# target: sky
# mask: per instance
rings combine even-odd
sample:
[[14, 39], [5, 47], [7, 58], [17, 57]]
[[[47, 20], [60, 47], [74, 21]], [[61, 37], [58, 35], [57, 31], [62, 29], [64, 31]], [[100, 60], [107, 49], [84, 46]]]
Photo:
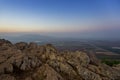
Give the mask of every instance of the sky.
[[120, 33], [120, 0], [0, 0], [0, 33], [39, 33], [49, 35], [58, 36], [62, 36], [67, 37], [65, 36], [74, 37], [78, 37], [79, 35], [89, 37], [94, 36], [99, 37], [97, 36], [108, 37], [114, 37], [118, 38]]

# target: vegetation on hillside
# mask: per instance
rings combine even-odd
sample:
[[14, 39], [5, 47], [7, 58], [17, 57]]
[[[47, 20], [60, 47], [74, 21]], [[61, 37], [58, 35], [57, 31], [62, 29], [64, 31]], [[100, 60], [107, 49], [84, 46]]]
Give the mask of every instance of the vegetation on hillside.
[[101, 62], [106, 64], [110, 66], [114, 66], [118, 64], [120, 64], [120, 61], [118, 60], [112, 60], [106, 59], [102, 59], [102, 61]]

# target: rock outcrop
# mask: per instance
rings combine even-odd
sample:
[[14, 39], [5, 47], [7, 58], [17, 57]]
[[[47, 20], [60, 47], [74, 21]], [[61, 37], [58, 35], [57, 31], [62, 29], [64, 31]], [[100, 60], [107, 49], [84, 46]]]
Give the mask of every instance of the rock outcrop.
[[93, 58], [90, 56], [89, 56], [84, 52], [79, 51], [73, 52], [66, 51], [62, 52], [58, 52], [55, 48], [55, 47], [50, 44], [44, 45], [38, 45], [35, 43], [29, 43], [22, 42], [14, 44], [13, 44], [9, 41], [2, 39], [0, 41], [0, 80], [120, 80], [120, 67], [119, 65], [115, 67], [111, 67], [101, 63], [100, 61], [95, 58]]

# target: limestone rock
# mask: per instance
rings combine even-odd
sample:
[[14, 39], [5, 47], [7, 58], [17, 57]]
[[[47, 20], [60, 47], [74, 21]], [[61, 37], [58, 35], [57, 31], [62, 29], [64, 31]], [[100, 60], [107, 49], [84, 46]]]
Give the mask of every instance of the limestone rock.
[[28, 44], [24, 42], [18, 42], [20, 43], [16, 43], [15, 45], [18, 49], [23, 50], [27, 48]]
[[117, 65], [112, 68], [116, 68], [114, 69], [120, 70], [120, 64]]
[[40, 68], [38, 68], [36, 73], [35, 74], [34, 73], [32, 77], [33, 79], [34, 80], [64, 80], [60, 74], [58, 73], [47, 64], [43, 64]]
[[5, 74], [1, 75], [0, 76], [0, 80], [15, 80], [17, 79], [13, 76]]
[[22, 42], [14, 44], [13, 44], [9, 41], [4, 39], [0, 39], [0, 80], [120, 80], [120, 67], [119, 65], [112, 67], [106, 65], [101, 63], [92, 53], [88, 55], [84, 52], [78, 51], [73, 52], [67, 51], [60, 52], [56, 50], [56, 48], [50, 44], [44, 45], [37, 45], [36, 43], [32, 43], [34, 42], [27, 44], [29, 43]]

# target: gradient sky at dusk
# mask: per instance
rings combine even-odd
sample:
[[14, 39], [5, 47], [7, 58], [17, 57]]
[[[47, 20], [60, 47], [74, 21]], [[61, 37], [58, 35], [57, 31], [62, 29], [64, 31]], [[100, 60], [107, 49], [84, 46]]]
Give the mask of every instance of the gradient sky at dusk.
[[74, 35], [83, 34], [87, 34], [91, 33], [91, 35], [93, 34], [97, 34], [102, 35], [106, 34], [106, 37], [110, 33], [114, 35], [120, 34], [119, 29], [120, 31], [120, 0], [0, 0], [0, 32], [28, 32], [47, 33], [52, 33], [50, 34], [59, 33], [63, 35], [68, 34], [70, 34], [69, 33], [74, 36]]

